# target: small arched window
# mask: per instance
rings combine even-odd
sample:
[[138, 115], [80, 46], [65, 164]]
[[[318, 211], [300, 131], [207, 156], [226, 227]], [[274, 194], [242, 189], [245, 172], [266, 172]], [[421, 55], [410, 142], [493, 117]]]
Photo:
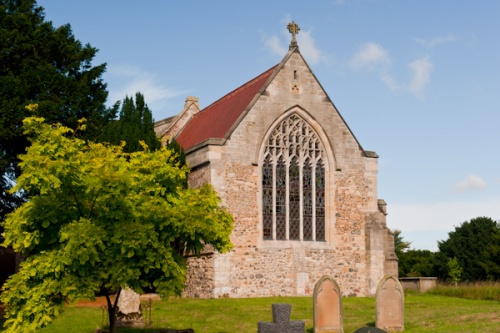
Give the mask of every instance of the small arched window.
[[262, 162], [262, 192], [263, 240], [288, 240], [325, 241], [325, 179], [324, 150], [322, 144], [313, 128], [298, 115], [293, 114], [281, 122], [272, 132], [266, 144]]

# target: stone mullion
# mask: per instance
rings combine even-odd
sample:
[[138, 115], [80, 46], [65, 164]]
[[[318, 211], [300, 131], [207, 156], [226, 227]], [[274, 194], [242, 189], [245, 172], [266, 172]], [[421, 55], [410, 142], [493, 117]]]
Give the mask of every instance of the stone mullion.
[[304, 223], [303, 218], [304, 211], [303, 206], [303, 200], [304, 202], [303, 195], [303, 166], [304, 158], [303, 149], [300, 150], [299, 163], [299, 215], [299, 238], [302, 242], [304, 240], [303, 223]]
[[311, 187], [312, 194], [311, 198], [312, 210], [312, 240], [316, 242], [316, 169], [317, 161], [314, 157], [314, 155], [311, 159], [312, 168], [311, 169]]
[[276, 227], [277, 229], [276, 220], [276, 192], [277, 194], [276, 185], [276, 181], [277, 177], [276, 172], [277, 161], [276, 146], [275, 146], [272, 153], [272, 206], [273, 215], [272, 220], [272, 239], [276, 241]]
[[304, 239], [304, 154], [305, 156], [304, 149], [304, 137], [302, 134], [302, 128], [300, 128], [300, 134], [299, 132], [300, 142], [300, 152], [298, 157], [299, 159], [299, 206], [300, 204], [299, 211], [299, 237], [302, 242]]
[[290, 235], [289, 229], [290, 227], [289, 217], [290, 219], [290, 174], [289, 176], [290, 170], [290, 164], [289, 147], [284, 148], [286, 149], [287, 154], [285, 155], [286, 177], [286, 194], [285, 198], [286, 206], [286, 220], [285, 224], [286, 236], [286, 240], [290, 240], [289, 234]]

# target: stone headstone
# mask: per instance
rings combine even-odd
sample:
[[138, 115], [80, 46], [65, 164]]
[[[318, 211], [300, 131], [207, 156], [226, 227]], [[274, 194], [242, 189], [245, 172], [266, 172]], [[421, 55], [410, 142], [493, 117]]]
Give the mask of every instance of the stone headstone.
[[120, 293], [118, 301], [118, 307], [116, 315], [116, 326], [123, 327], [141, 327], [145, 325], [142, 316], [142, 312], [140, 308], [140, 295], [136, 293], [131, 289], [123, 289]]
[[404, 331], [404, 289], [396, 276], [393, 275], [384, 277], [378, 284], [376, 295], [376, 327], [390, 332]]
[[314, 289], [313, 300], [314, 333], [343, 333], [343, 321], [342, 298], [339, 286], [334, 279], [330, 276], [325, 275], [317, 282]]
[[272, 304], [273, 322], [258, 322], [258, 333], [304, 333], [305, 329], [305, 325], [304, 321], [290, 321], [291, 305], [289, 304]]

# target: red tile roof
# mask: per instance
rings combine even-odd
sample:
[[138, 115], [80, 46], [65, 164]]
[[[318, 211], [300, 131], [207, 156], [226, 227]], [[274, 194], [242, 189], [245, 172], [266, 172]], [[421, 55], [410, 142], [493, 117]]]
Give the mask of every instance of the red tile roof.
[[275, 66], [228, 94], [207, 107], [195, 115], [175, 140], [186, 150], [208, 139], [215, 138], [220, 139], [225, 138], [228, 133], [234, 124], [246, 109], [274, 71], [277, 66]]

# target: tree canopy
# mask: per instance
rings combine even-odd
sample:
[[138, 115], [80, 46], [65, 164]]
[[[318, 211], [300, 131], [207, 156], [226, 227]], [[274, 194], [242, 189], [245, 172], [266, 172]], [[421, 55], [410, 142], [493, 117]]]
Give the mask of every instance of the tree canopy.
[[450, 232], [447, 240], [438, 242], [439, 252], [436, 257], [436, 263], [440, 277], [444, 277], [449, 276], [448, 261], [455, 258], [462, 269], [461, 279], [465, 281], [496, 280], [500, 279], [500, 224], [488, 217], [478, 217], [465, 222], [459, 226], [455, 227], [455, 231]]
[[[126, 152], [132, 152], [142, 150], [140, 141], [144, 141], [151, 150], [159, 149], [161, 144], [154, 131], [154, 123], [151, 111], [145, 102], [144, 95], [137, 91], [135, 98], [126, 96], [121, 105], [121, 109], [119, 113], [119, 118], [110, 122], [102, 132], [97, 139], [101, 142], [108, 142], [112, 144], [118, 145], [123, 141], [127, 142], [123, 150]], [[118, 102], [115, 106], [115, 113], [120, 107]]]
[[409, 249], [398, 256], [399, 261], [398, 266], [399, 277], [429, 277], [436, 276], [434, 268], [434, 263], [435, 253], [428, 250]]
[[[152, 152], [145, 145], [143, 152], [125, 153], [123, 147], [86, 141], [74, 136], [81, 129], [73, 130], [58, 124], [47, 124], [42, 117], [31, 117], [23, 120], [25, 131], [30, 137], [31, 145], [21, 159], [20, 165], [22, 172], [13, 190], [29, 192], [31, 199], [6, 217], [4, 246], [11, 246], [26, 258], [19, 271], [5, 283], [1, 301], [6, 304], [7, 332], [33, 332], [52, 321], [66, 302], [81, 298], [91, 298], [100, 292], [107, 296], [127, 286], [140, 293], [145, 288], [155, 287], [162, 295], [179, 295], [183, 289], [186, 276], [186, 253], [199, 255], [205, 245], [211, 245], [219, 252], [229, 251], [232, 246], [229, 238], [233, 223], [232, 217], [220, 206], [220, 200], [209, 184], [197, 190], [184, 188], [183, 182], [187, 175], [187, 167], [179, 167], [174, 153], [166, 147]], [[110, 324], [114, 322], [114, 306], [109, 306]]]
[[500, 279], [500, 224], [488, 217], [478, 217], [464, 222], [453, 231], [449, 233], [449, 239], [438, 242], [439, 252], [432, 252], [428, 250], [409, 249], [409, 242], [405, 242], [399, 229], [394, 231], [395, 237], [396, 251], [399, 261], [399, 277], [436, 276], [443, 280], [451, 281], [456, 283], [460, 281], [472, 281], [495, 280]]
[[84, 134], [88, 137], [94, 137], [107, 122], [115, 117], [105, 106], [107, 95], [106, 86], [101, 77], [105, 70], [105, 64], [93, 66], [92, 62], [97, 50], [88, 44], [84, 45], [75, 38], [69, 24], [54, 28], [51, 22], [46, 22], [43, 8], [37, 5], [35, 0], [0, 0], [0, 129], [0, 204], [0, 221], [24, 200], [18, 195], [12, 195], [8, 193], [19, 173], [17, 156], [25, 152], [28, 142], [22, 132], [22, 120], [29, 115], [24, 107], [31, 103], [37, 103], [39, 115], [44, 117], [49, 122], [57, 122], [75, 129], [79, 119], [83, 117], [87, 119], [88, 129]]

